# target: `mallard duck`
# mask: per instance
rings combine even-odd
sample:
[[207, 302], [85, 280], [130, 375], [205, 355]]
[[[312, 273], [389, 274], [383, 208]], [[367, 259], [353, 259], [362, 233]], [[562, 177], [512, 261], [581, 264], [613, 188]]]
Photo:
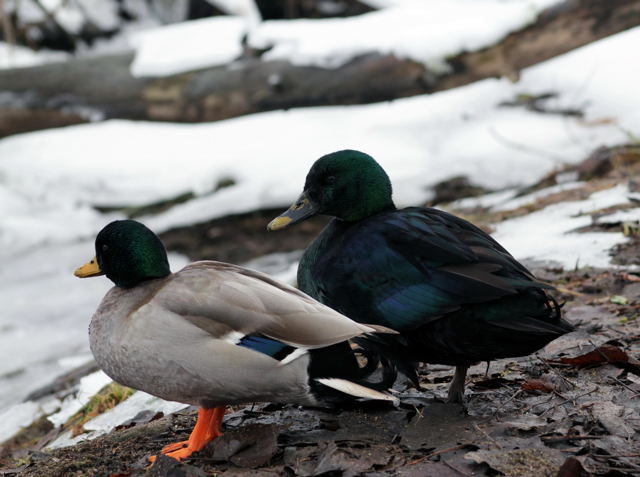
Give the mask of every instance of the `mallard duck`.
[[307, 175], [303, 193], [291, 207], [267, 226], [271, 230], [282, 229], [319, 213], [335, 217], [305, 251], [300, 262], [297, 276], [299, 288], [314, 298], [356, 321], [378, 324], [400, 331], [399, 335], [377, 337], [379, 350], [419, 387], [415, 366], [416, 362], [452, 365], [457, 367], [448, 394], [448, 401], [462, 403], [467, 369], [473, 363], [530, 354], [573, 328], [561, 318], [560, 308], [548, 293], [553, 287], [539, 281], [488, 234], [466, 220], [434, 208], [413, 207], [397, 210], [392, 200], [392, 186], [383, 168], [370, 155], [354, 150], [344, 150], [323, 156], [314, 163]]
[[165, 399], [199, 406], [198, 420], [188, 440], [164, 447], [162, 453], [180, 460], [203, 448], [208, 442], [219, 436], [226, 405], [257, 402], [295, 403], [312, 406], [352, 399], [373, 399], [396, 402], [395, 397], [368, 387], [364, 380], [372, 367], [360, 368], [354, 353], [346, 340], [376, 332], [389, 332], [379, 327], [356, 323], [294, 288], [279, 282], [262, 273], [230, 264], [213, 261], [194, 262], [176, 273], [171, 273], [165, 248], [156, 234], [142, 224], [131, 220], [111, 222], [99, 232], [95, 241], [96, 256], [88, 263], [76, 270], [75, 275], [82, 278], [105, 275], [116, 285], [106, 294], [92, 318], [89, 330], [90, 346], [98, 364], [114, 381]]

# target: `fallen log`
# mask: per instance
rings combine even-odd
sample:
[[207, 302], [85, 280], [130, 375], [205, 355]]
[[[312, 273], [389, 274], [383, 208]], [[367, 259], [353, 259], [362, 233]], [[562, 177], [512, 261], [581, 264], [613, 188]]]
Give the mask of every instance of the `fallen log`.
[[568, 0], [541, 13], [536, 22], [508, 35], [495, 45], [478, 51], [464, 52], [447, 60], [451, 67], [448, 73], [436, 76], [420, 63], [374, 52], [358, 57], [335, 69], [294, 65], [285, 61], [263, 61], [258, 57], [248, 55], [231, 64], [161, 78], [134, 78], [129, 71], [132, 53], [74, 60], [68, 62], [21, 69], [0, 71], [0, 137], [41, 128], [67, 125], [89, 120], [114, 118], [185, 122], [213, 121], [257, 112], [306, 106], [360, 104], [382, 101], [443, 90], [486, 78], [504, 76], [516, 78], [521, 69], [618, 32], [640, 25], [640, 3], [636, 0]]

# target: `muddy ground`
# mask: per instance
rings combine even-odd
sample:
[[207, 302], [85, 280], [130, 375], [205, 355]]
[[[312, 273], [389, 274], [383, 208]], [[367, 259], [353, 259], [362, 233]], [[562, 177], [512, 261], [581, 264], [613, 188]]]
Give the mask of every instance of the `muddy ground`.
[[[578, 329], [559, 339], [534, 356], [478, 364], [470, 369], [464, 407], [443, 403], [453, 369], [445, 366], [426, 366], [421, 369], [422, 393], [400, 382], [395, 387], [403, 403], [398, 408], [374, 404], [339, 410], [313, 409], [268, 404], [238, 408], [226, 416], [223, 436], [183, 464], [161, 456], [153, 467], [147, 469], [148, 459], [168, 443], [186, 439], [195, 421], [195, 409], [167, 416], [142, 414], [127, 425], [103, 437], [68, 448], [52, 451], [41, 450], [59, 433], [42, 419], [0, 450], [0, 475], [25, 477], [92, 476], [154, 476], [189, 477], [209, 475], [266, 477], [277, 476], [481, 476], [558, 477], [640, 475], [640, 298], [640, 276], [629, 267], [638, 263], [640, 240], [634, 234], [629, 243], [612, 250], [617, 269], [565, 271], [549, 265], [533, 265], [536, 275], [558, 286], [557, 298], [564, 303], [564, 314]], [[303, 247], [322, 224], [311, 222], [285, 242], [267, 237], [262, 228], [274, 211], [267, 211], [200, 225], [182, 232], [174, 231], [162, 237], [174, 249], [186, 252], [194, 259], [212, 255], [198, 247], [198, 243], [209, 244], [243, 221], [242, 240], [220, 247], [218, 259], [240, 262], [273, 250], [285, 251]], [[588, 185], [596, 189], [637, 174], [637, 160], [631, 166], [603, 168]], [[500, 218], [481, 214], [471, 215], [475, 222], [494, 222]], [[622, 233], [623, 224], [609, 226], [609, 233]]]
[[567, 318], [578, 326], [578, 330], [552, 343], [543, 352], [530, 357], [502, 360], [473, 367], [468, 380], [465, 407], [442, 403], [452, 372], [447, 366], [424, 366], [420, 375], [426, 391], [421, 393], [400, 384], [402, 404], [399, 408], [370, 404], [357, 408], [337, 410], [305, 409], [292, 406], [263, 405], [247, 406], [225, 416], [225, 435], [185, 464], [162, 458], [150, 469], [145, 469], [148, 457], [170, 442], [186, 439], [195, 421], [195, 409], [168, 416], [141, 416], [128, 427], [74, 447], [48, 452], [26, 448], [5, 459], [0, 474], [24, 477], [83, 476], [190, 476], [213, 475], [266, 477], [271, 476], [439, 476], [496, 475], [523, 476], [640, 475], [640, 365], [633, 357], [640, 356], [640, 300], [640, 277], [621, 271], [599, 271], [568, 273], [545, 270], [563, 290]]

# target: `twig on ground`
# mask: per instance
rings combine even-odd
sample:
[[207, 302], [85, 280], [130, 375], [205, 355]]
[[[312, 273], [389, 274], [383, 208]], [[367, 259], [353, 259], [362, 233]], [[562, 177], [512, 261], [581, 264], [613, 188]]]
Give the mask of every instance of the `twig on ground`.
[[564, 436], [544, 436], [540, 439], [545, 442], [557, 442], [573, 440], [582, 440], [601, 439], [603, 436], [576, 435], [575, 435], [568, 435]]
[[408, 465], [414, 465], [432, 457], [433, 457], [450, 452], [452, 452], [463, 449], [472, 445], [472, 444], [468, 443], [464, 443], [459, 445], [433, 452], [428, 454], [409, 463]]
[[496, 446], [502, 450], [503, 446], [499, 444], [496, 440], [487, 433], [484, 429], [480, 428], [478, 424], [474, 423], [474, 426], [476, 430], [480, 432], [486, 437]]
[[609, 379], [622, 386], [633, 393], [633, 395], [629, 398], [632, 399], [640, 396], [640, 392], [634, 390], [620, 380], [615, 377], [611, 376], [610, 375]]
[[443, 459], [442, 462], [443, 463], [450, 468], [455, 471], [465, 476], [469, 477], [473, 474], [469, 474], [457, 468], [451, 464], [447, 461]]
[[525, 408], [525, 412], [532, 411], [533, 411], [533, 409], [539, 406], [544, 405], [549, 403], [553, 400], [554, 396], [552, 394], [546, 401], [535, 404], [530, 407]]
[[515, 399], [518, 395], [522, 393], [524, 391], [521, 389], [517, 389], [515, 393], [508, 399], [500, 404], [493, 413], [494, 418], [507, 404], [508, 404]]
[[538, 359], [543, 365], [548, 370], [552, 372], [561, 379], [565, 382], [572, 386], [574, 388], [579, 387], [575, 383], [570, 380], [563, 375], [557, 370], [552, 367], [543, 359], [539, 356], [537, 356]]
[[[607, 460], [615, 456], [607, 455], [593, 454], [589, 454], [589, 458], [590, 457], [597, 460]], [[624, 470], [628, 471], [630, 467], [631, 468], [636, 470], [640, 470], [640, 466], [629, 462], [624, 461], [626, 462], [617, 462], [626, 466], [629, 466], [624, 469]], [[609, 467], [617, 470], [622, 470], [619, 468], [613, 467]]]
[[556, 164], [564, 164], [568, 162], [566, 157], [559, 156], [551, 152], [540, 149], [520, 143], [505, 137], [498, 132], [495, 128], [490, 128], [489, 131], [490, 135], [498, 142], [515, 150], [533, 155], [537, 157], [544, 157], [549, 159]]
[[595, 388], [582, 394], [566, 400], [551, 407], [545, 410], [541, 413], [541, 415], [546, 413], [549, 411], [554, 409], [559, 406], [566, 404], [570, 402], [574, 403], [574, 406], [576, 400], [582, 397], [592, 393], [598, 390], [599, 388], [597, 385]]

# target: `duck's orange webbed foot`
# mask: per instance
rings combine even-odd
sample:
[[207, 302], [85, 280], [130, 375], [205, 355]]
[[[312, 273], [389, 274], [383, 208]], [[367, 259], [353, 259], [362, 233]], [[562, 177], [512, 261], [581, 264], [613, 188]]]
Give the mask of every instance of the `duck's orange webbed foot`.
[[[195, 452], [202, 450], [209, 442], [222, 435], [221, 428], [222, 421], [226, 410], [226, 405], [208, 409], [200, 408], [198, 412], [198, 418], [195, 426], [188, 440], [167, 445], [162, 449], [161, 453], [180, 461], [191, 456]], [[157, 456], [151, 456], [149, 459], [151, 463], [155, 462]]]
[[168, 454], [173, 451], [182, 449], [188, 447], [189, 442], [190, 441], [186, 440], [185, 441], [181, 441], [176, 443], [170, 444], [164, 447], [161, 451], [164, 454]]
[[180, 461], [191, 456], [195, 452], [196, 452], [202, 449], [192, 449], [187, 446], [189, 445], [183, 446], [187, 441], [176, 443], [183, 447], [179, 448], [172, 451], [168, 451], [166, 447], [161, 450], [162, 454]]

